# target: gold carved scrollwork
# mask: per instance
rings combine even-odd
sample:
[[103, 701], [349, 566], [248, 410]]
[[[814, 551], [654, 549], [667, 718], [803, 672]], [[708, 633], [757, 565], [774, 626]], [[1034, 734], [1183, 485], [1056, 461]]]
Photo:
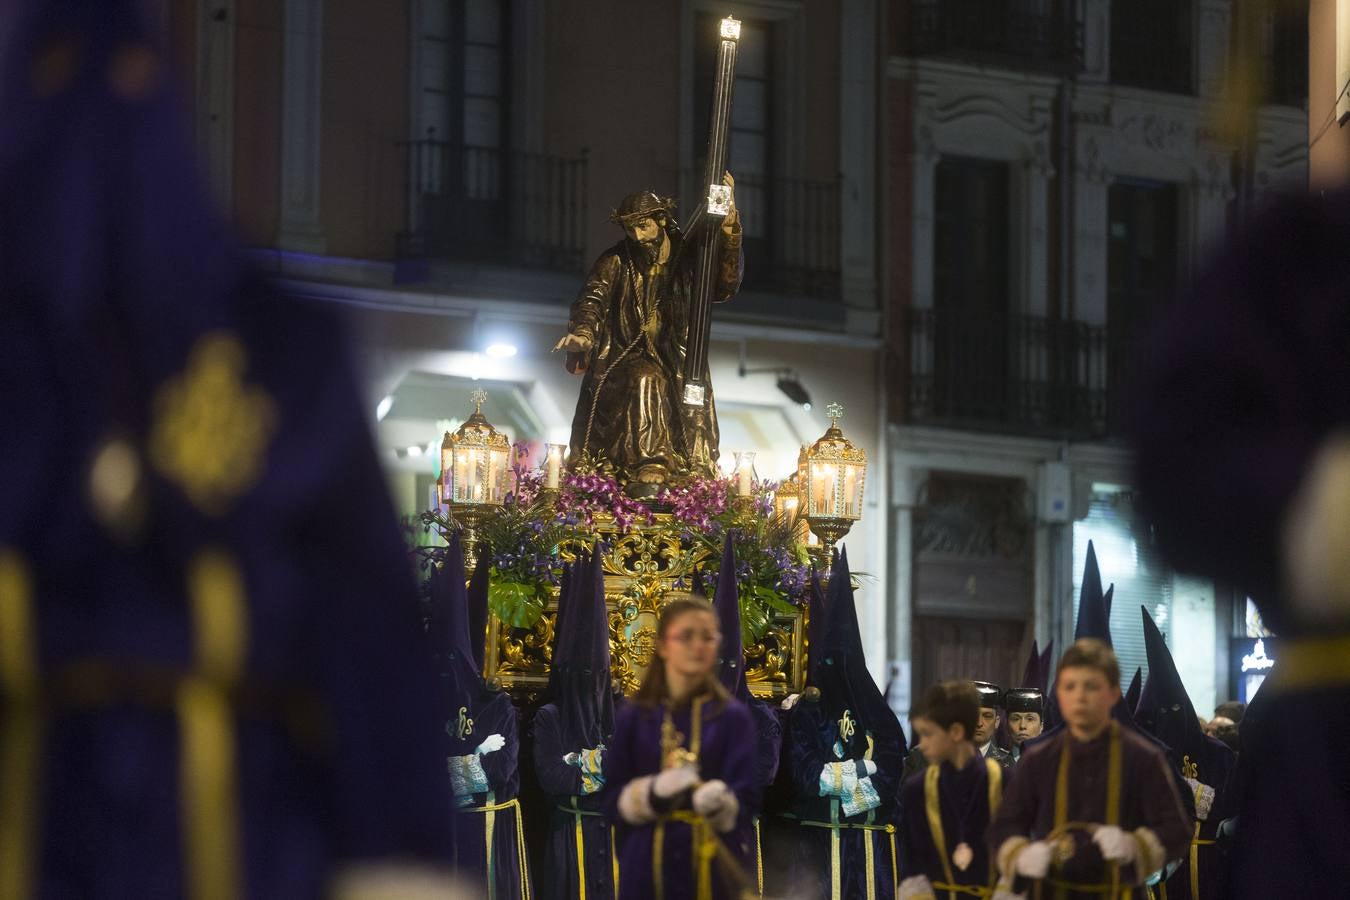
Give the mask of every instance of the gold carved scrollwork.
[[[607, 601], [612, 675], [616, 688], [631, 696], [655, 656], [656, 627], [660, 612], [668, 599], [689, 594], [688, 580], [709, 555], [706, 550], [659, 526], [669, 521], [669, 515], [657, 514], [657, 528], [638, 525], [622, 534], [612, 521], [597, 516], [596, 537], [605, 547], [601, 560]], [[532, 629], [509, 628], [490, 615], [483, 676], [496, 679], [508, 690], [520, 698], [534, 698], [548, 682], [558, 598], [556, 589], [545, 613]], [[805, 667], [804, 622], [801, 613], [791, 616], [776, 616], [761, 641], [745, 648], [747, 682], [755, 696], [780, 697], [804, 687]], [[559, 558], [573, 562], [582, 548], [578, 546], [559, 547]]]

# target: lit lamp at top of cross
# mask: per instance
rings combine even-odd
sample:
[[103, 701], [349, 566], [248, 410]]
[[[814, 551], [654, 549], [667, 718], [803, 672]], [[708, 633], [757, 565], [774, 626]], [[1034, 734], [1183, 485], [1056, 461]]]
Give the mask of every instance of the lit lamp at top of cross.
[[486, 512], [503, 504], [509, 485], [510, 444], [506, 436], [495, 429], [482, 414], [482, 407], [487, 399], [487, 393], [478, 388], [470, 396], [476, 410], [453, 434], [445, 432], [441, 449], [441, 502], [449, 506], [450, 515], [464, 528], [467, 556], [479, 521]]
[[843, 408], [836, 402], [826, 407], [831, 423], [825, 434], [806, 450], [804, 459], [805, 517], [810, 529], [822, 542], [825, 564], [829, 563], [835, 543], [848, 533], [853, 523], [861, 519], [864, 484], [867, 467], [866, 452], [855, 446], [838, 428], [838, 420], [843, 416]]

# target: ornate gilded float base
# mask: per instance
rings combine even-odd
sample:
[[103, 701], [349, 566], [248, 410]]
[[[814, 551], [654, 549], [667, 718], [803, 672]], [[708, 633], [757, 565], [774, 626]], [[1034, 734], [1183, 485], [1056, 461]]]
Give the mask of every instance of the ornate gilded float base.
[[[609, 624], [612, 672], [615, 685], [628, 695], [632, 695], [654, 657], [656, 625], [660, 610], [669, 599], [690, 594], [690, 581], [708, 552], [661, 530], [636, 525], [622, 536], [611, 521], [597, 522], [596, 531], [607, 547], [602, 559]], [[529, 701], [541, 699], [547, 685], [559, 596], [555, 589], [543, 616], [531, 629], [511, 628], [490, 614], [485, 636], [484, 677], [495, 679], [517, 698]], [[801, 613], [774, 616], [762, 640], [745, 648], [747, 681], [754, 696], [777, 699], [803, 689], [806, 673], [805, 616]], [[575, 558], [576, 547], [563, 547], [561, 553], [569, 561]], [[658, 523], [670, 521], [666, 514], [657, 514]]]

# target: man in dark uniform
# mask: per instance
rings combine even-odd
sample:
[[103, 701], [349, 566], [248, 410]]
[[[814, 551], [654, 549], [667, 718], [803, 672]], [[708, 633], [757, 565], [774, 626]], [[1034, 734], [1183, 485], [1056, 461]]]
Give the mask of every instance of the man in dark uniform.
[[1003, 694], [998, 686], [986, 681], [974, 681], [973, 683], [980, 696], [981, 705], [974, 735], [974, 742], [978, 752], [982, 758], [996, 760], [1005, 770], [1013, 766], [1013, 758], [1010, 752], [998, 745], [996, 739], [1002, 719]]
[[1010, 753], [1014, 762], [1020, 761], [1024, 743], [1039, 736], [1042, 732], [1044, 703], [1041, 690], [1033, 687], [1011, 689], [1005, 693], [1004, 706], [1013, 743]]

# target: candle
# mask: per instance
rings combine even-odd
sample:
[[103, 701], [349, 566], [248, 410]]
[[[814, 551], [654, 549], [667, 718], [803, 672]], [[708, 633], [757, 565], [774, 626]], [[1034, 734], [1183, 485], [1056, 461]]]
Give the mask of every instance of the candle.
[[557, 444], [546, 444], [545, 481], [544, 485], [546, 489], [555, 490], [559, 488], [564, 449], [563, 445]]
[[743, 451], [736, 454], [737, 464], [737, 492], [738, 496], [746, 497], [752, 494], [755, 475], [753, 464], [755, 451]]

